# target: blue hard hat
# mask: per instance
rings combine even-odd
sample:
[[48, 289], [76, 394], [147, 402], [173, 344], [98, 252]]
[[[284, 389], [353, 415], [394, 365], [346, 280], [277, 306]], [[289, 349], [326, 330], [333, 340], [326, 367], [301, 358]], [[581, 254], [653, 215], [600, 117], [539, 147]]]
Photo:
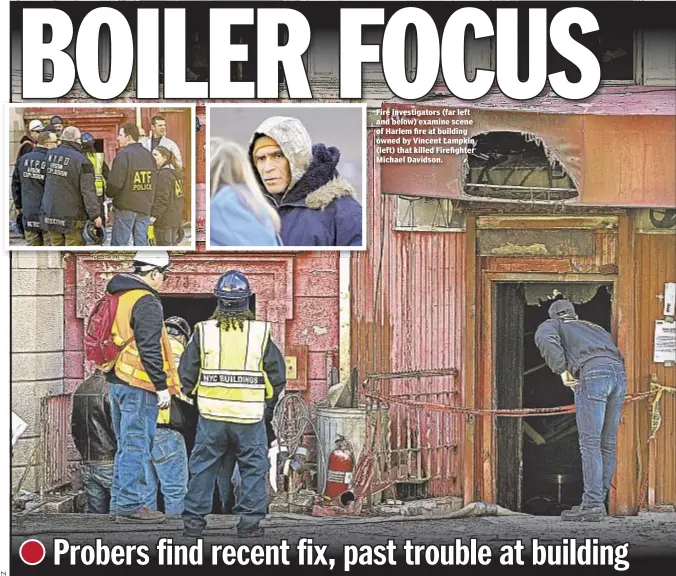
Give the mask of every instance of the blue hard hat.
[[81, 135], [81, 143], [83, 148], [89, 150], [94, 150], [95, 146], [95, 139], [91, 133], [86, 133]]
[[237, 270], [230, 270], [223, 274], [216, 283], [213, 294], [217, 297], [222, 308], [235, 311], [246, 310], [248, 309], [249, 298], [253, 295], [248, 280], [244, 274]]

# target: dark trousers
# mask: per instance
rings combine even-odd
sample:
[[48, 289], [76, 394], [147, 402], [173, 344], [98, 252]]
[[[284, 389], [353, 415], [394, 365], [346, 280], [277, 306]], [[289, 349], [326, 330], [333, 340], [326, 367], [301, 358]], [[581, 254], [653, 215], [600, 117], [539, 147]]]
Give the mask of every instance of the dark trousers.
[[616, 461], [616, 440], [627, 386], [625, 368], [620, 364], [612, 362], [601, 364], [595, 362], [593, 367], [587, 370], [583, 368], [579, 383], [574, 389], [575, 393], [576, 420], [578, 430], [582, 464], [584, 491], [582, 501], [584, 507], [602, 506], [607, 495], [615, 469]]
[[157, 246], [175, 246], [179, 245], [178, 238], [178, 228], [161, 228], [155, 227], [155, 238]]
[[183, 515], [185, 528], [191, 532], [201, 533], [206, 525], [205, 516], [211, 512], [216, 479], [223, 483], [221, 487], [224, 494], [230, 492], [230, 485], [235, 465], [238, 464], [241, 477], [240, 498], [237, 506], [240, 519], [237, 528], [239, 533], [255, 529], [267, 513], [266, 477], [269, 467], [266, 428], [263, 421], [255, 424], [240, 424], [210, 420], [200, 416], [194, 446], [190, 457], [189, 468], [190, 477]]

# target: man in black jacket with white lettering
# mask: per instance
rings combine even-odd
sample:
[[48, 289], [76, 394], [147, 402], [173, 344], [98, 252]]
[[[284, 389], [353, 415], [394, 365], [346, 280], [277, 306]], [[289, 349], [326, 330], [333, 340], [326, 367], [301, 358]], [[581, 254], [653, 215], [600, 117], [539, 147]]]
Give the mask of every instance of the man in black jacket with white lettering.
[[41, 228], [40, 219], [40, 209], [44, 195], [45, 175], [47, 164], [47, 155], [49, 151], [57, 146], [57, 138], [56, 133], [44, 129], [39, 135], [37, 145], [35, 149], [21, 157], [17, 162], [14, 173], [15, 178], [18, 182], [18, 186], [12, 185], [15, 205], [22, 214], [26, 240], [29, 246], [42, 246], [50, 242]]
[[112, 198], [115, 210], [111, 246], [128, 246], [132, 238], [134, 246], [148, 246], [148, 230], [155, 193], [156, 162], [152, 154], [139, 143], [139, 129], [135, 124], [129, 123], [120, 127], [118, 141], [121, 150], [114, 160], [108, 178], [106, 196]]
[[44, 229], [48, 230], [51, 246], [76, 246], [83, 245], [82, 231], [88, 217], [96, 227], [101, 227], [100, 208], [96, 193], [94, 181], [94, 168], [82, 152], [80, 130], [72, 125], [63, 130], [61, 137], [62, 143], [47, 154], [47, 161], [44, 192], [40, 216]]

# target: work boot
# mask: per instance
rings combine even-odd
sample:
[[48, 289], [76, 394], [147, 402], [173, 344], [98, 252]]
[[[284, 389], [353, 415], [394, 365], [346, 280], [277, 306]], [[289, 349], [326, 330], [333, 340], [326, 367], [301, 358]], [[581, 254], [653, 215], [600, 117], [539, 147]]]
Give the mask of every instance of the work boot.
[[161, 523], [165, 522], [165, 515], [162, 513], [157, 511], [153, 511], [146, 507], [143, 507], [133, 513], [128, 515], [122, 515], [118, 513], [116, 520], [117, 523]]
[[562, 521], [596, 522], [601, 521], [606, 515], [606, 511], [604, 506], [594, 506], [592, 507], [582, 505], [573, 507], [571, 510], [564, 510], [561, 514]]
[[244, 530], [238, 530], [238, 538], [253, 538], [262, 537], [265, 533], [264, 529], [259, 525], [258, 526]]

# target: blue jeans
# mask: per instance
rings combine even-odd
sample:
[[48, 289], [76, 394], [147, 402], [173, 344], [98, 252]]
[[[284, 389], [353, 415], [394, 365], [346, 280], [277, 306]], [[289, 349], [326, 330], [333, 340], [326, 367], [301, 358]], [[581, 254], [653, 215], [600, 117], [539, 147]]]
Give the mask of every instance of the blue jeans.
[[236, 462], [239, 468], [241, 479], [240, 496], [237, 503], [240, 518], [237, 528], [239, 532], [253, 530], [265, 518], [267, 509], [266, 478], [269, 466], [266, 429], [263, 421], [255, 424], [240, 424], [210, 420], [200, 416], [194, 445], [189, 462], [190, 479], [183, 517], [185, 528], [192, 532], [202, 533], [206, 525], [205, 516], [211, 512], [216, 479], [219, 478], [221, 493], [228, 494]]
[[238, 466], [236, 462], [230, 481], [226, 478], [227, 472], [225, 466], [225, 459], [223, 461], [217, 477], [217, 485], [222, 506], [231, 513], [238, 513], [236, 507], [237, 503], [239, 502], [241, 489], [241, 478]]
[[111, 497], [111, 491], [113, 480], [114, 463], [109, 461], [91, 461], [82, 463], [81, 468], [81, 472], [84, 485], [85, 493], [87, 500], [86, 513], [101, 514], [108, 514], [110, 509]]
[[188, 460], [185, 441], [180, 432], [164, 427], [157, 427], [152, 449], [152, 459], [147, 462], [146, 473], [147, 489], [145, 502], [150, 509], [157, 510], [158, 482], [164, 500], [165, 514], [170, 515], [180, 515], [183, 511], [188, 482]]
[[608, 364], [596, 364], [589, 370], [582, 370], [578, 384], [574, 388], [575, 396], [576, 418], [581, 456], [584, 488], [582, 503], [583, 507], [603, 506], [616, 468], [616, 439], [627, 387], [625, 370], [622, 365], [609, 362]]
[[148, 229], [150, 222], [150, 216], [145, 216], [132, 211], [124, 210], [115, 210], [112, 230], [111, 243], [112, 246], [129, 246], [133, 237], [133, 245], [138, 246], [148, 246]]
[[114, 431], [118, 440], [118, 448], [115, 459], [113, 483], [111, 491], [111, 510], [121, 515], [130, 515], [141, 509], [145, 504], [146, 484], [146, 463], [150, 460], [158, 415], [157, 399], [156, 394], [126, 384], [109, 381], [109, 394]]

